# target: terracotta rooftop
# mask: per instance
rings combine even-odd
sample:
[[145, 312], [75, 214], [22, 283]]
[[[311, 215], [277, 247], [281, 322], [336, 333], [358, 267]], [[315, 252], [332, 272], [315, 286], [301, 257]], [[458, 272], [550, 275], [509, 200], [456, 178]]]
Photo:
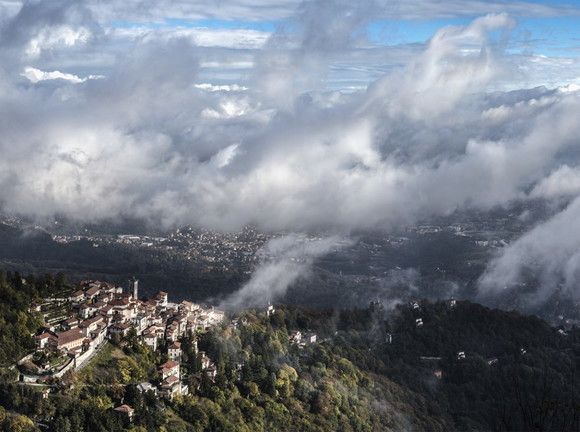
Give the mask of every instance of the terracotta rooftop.
[[128, 405], [124, 404], [114, 408], [115, 411], [125, 413], [130, 414], [134, 412], [134, 409]]
[[180, 381], [179, 380], [176, 375], [172, 375], [164, 380], [161, 385], [163, 386], [161, 387], [168, 387], [172, 386], [176, 383]]
[[126, 298], [122, 299], [116, 299], [109, 302], [109, 305], [114, 306], [125, 306], [129, 305], [129, 300]]
[[122, 329], [124, 330], [131, 327], [131, 325], [127, 323], [117, 323], [112, 326], [113, 328]]
[[35, 337], [36, 340], [42, 340], [48, 338], [54, 338], [56, 337], [52, 334], [48, 332], [45, 332], [41, 334], [36, 336]]
[[85, 293], [86, 295], [91, 296], [96, 294], [100, 291], [100, 287], [90, 287]]
[[85, 337], [81, 331], [79, 329], [75, 328], [64, 332], [58, 333], [57, 334], [57, 342], [59, 346], [62, 345], [66, 344], [79, 339], [84, 339]]
[[159, 366], [159, 369], [165, 370], [174, 368], [180, 365], [179, 364], [179, 363], [175, 361], [171, 360]]
[[104, 319], [103, 318], [102, 316], [96, 316], [96, 317], [84, 320], [78, 326], [82, 328], [90, 326], [92, 324], [100, 322]]

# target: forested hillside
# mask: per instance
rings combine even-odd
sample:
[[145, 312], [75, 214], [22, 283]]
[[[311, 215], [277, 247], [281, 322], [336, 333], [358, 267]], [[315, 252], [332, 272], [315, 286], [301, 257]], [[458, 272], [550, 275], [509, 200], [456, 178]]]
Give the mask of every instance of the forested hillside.
[[[0, 276], [0, 308], [2, 376], [0, 383], [0, 420], [3, 430], [98, 431], [352, 431], [451, 431], [580, 430], [580, 384], [577, 372], [580, 361], [580, 334], [577, 329], [557, 331], [538, 318], [490, 309], [468, 302], [419, 302], [387, 311], [377, 302], [364, 309], [342, 310], [317, 310], [280, 306], [269, 317], [262, 311], [244, 311], [235, 317], [237, 325], [225, 324], [197, 336], [199, 351], [204, 351], [215, 363], [217, 370], [214, 380], [201, 371], [199, 352], [195, 351], [192, 334], [182, 338], [182, 371], [191, 392], [170, 401], [137, 389], [141, 381], [158, 382], [156, 365], [167, 359], [141, 343], [134, 333], [111, 342], [86, 368], [48, 383], [51, 387], [34, 387], [17, 383], [11, 365], [32, 348], [32, 335], [41, 324], [40, 318], [27, 310], [32, 299], [58, 292], [67, 286], [63, 276], [31, 279], [13, 273]], [[122, 403], [131, 405], [136, 412], [131, 423], [112, 409]], [[307, 344], [296, 344], [294, 338], [297, 331], [318, 336]]]

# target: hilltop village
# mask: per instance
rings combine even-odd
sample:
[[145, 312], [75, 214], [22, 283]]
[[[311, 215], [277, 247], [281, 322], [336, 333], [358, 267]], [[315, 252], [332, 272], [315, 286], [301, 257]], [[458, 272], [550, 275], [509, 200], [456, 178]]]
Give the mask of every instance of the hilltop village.
[[[44, 383], [53, 378], [59, 378], [69, 371], [81, 368], [97, 353], [107, 340], [120, 340], [130, 335], [136, 337], [154, 351], [162, 350], [168, 360], [158, 366], [158, 371], [161, 382], [155, 390], [162, 396], [170, 398], [188, 393], [189, 389], [182, 381], [180, 371], [180, 362], [182, 354], [180, 339], [187, 335], [192, 338], [195, 352], [198, 352], [196, 335], [224, 322], [225, 316], [224, 311], [186, 301], [177, 304], [170, 302], [166, 292], [159, 292], [149, 299], [139, 299], [138, 280], [132, 279], [129, 283], [129, 290], [106, 282], [96, 281], [82, 281], [78, 289], [65, 298], [47, 298], [43, 304], [32, 305], [32, 309], [43, 314], [47, 326], [35, 336], [36, 351], [20, 361], [20, 381], [27, 383]], [[216, 367], [204, 352], [199, 352], [203, 371], [211, 380], [215, 379]], [[154, 389], [151, 383], [141, 383], [144, 390]]]

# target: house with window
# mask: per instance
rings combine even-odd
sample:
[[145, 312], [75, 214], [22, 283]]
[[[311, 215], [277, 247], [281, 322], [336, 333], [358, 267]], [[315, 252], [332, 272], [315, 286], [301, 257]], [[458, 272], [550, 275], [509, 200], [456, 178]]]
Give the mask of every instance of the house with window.
[[181, 343], [176, 341], [176, 342], [171, 343], [168, 347], [168, 356], [170, 360], [173, 360], [179, 362], [181, 361], [182, 351], [181, 347]]
[[56, 337], [53, 339], [49, 339], [49, 344], [54, 348], [59, 350], [63, 350], [70, 351], [81, 347], [86, 339], [85, 335], [79, 328], [76, 328], [62, 332], [56, 333]]
[[39, 349], [43, 349], [49, 345], [49, 342], [56, 339], [56, 335], [50, 332], [45, 331], [42, 334], [35, 336], [35, 340], [37, 348]]
[[79, 303], [83, 301], [84, 299], [84, 294], [83, 290], [79, 290], [74, 292], [69, 296], [69, 301], [73, 303]]
[[130, 421], [132, 421], [134, 416], [134, 410], [131, 406], [124, 404], [114, 408], [114, 411], [118, 413], [122, 416], [127, 418]]
[[159, 366], [158, 371], [160, 376], [162, 380], [164, 380], [171, 376], [176, 376], [179, 381], [180, 375], [180, 368], [179, 363], [173, 360], [170, 360]]

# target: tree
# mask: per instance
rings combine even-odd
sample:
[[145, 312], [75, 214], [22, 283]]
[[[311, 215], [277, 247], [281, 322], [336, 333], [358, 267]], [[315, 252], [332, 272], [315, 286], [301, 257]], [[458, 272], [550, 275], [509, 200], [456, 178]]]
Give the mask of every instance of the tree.
[[15, 415], [17, 416], [12, 416], [8, 419], [6, 428], [6, 432], [32, 432], [37, 430], [32, 420], [26, 416], [22, 415]]
[[71, 427], [71, 422], [68, 418], [63, 416], [60, 416], [55, 419], [54, 426], [53, 425], [54, 432], [73, 432], [72, 425]]

